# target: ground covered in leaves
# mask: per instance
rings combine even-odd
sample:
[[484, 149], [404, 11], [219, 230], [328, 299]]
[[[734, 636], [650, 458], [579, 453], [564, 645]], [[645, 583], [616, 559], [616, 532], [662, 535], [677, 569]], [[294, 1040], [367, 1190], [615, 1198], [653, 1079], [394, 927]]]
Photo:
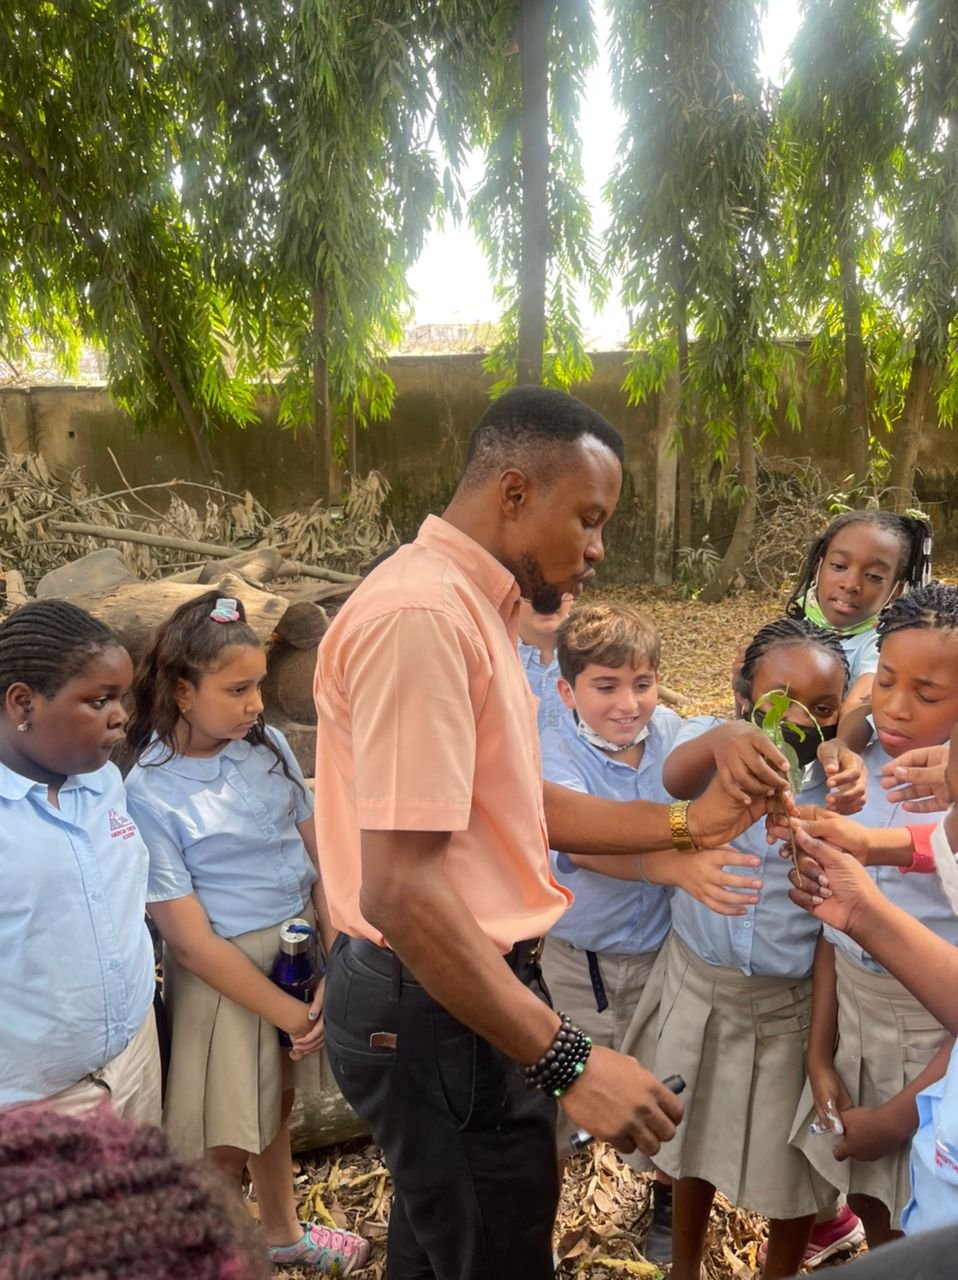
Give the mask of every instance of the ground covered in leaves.
[[[662, 634], [662, 681], [688, 700], [677, 708], [681, 714], [731, 715], [731, 665], [735, 654], [760, 626], [780, 615], [784, 600], [745, 591], [715, 606], [677, 599], [672, 589], [632, 586], [595, 592], [635, 603], [653, 619]], [[555, 1240], [562, 1262], [560, 1276], [610, 1280], [630, 1276], [657, 1277], [659, 1270], [644, 1261], [641, 1251], [649, 1213], [649, 1177], [634, 1175], [610, 1148], [601, 1144], [568, 1162]], [[382, 1277], [391, 1185], [376, 1148], [361, 1140], [299, 1159], [298, 1191], [318, 1219], [320, 1206], [331, 1214], [333, 1222], [364, 1234], [373, 1244], [372, 1260], [363, 1275]], [[757, 1254], [767, 1227], [762, 1217], [737, 1211], [719, 1196], [713, 1211], [705, 1270], [708, 1280], [749, 1280], [759, 1272]], [[954, 583], [958, 566], [938, 566], [938, 576]], [[290, 1277], [305, 1274], [291, 1269]]]

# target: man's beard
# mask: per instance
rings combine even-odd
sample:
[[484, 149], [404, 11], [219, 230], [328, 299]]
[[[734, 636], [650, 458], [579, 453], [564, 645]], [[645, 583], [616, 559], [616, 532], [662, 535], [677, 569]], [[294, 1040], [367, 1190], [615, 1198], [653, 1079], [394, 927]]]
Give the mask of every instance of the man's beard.
[[563, 588], [550, 583], [544, 578], [538, 560], [529, 553], [522, 553], [518, 558], [518, 565], [514, 571], [519, 585], [522, 597], [528, 600], [534, 612], [544, 615], [550, 615], [559, 611], [562, 604]]

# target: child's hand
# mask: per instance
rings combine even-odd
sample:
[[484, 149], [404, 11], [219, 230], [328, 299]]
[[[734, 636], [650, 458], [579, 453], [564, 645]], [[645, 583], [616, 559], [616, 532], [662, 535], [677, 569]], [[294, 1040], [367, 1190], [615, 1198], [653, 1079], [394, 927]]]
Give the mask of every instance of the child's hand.
[[[745, 907], [759, 902], [758, 893], [763, 881], [750, 875], [763, 865], [757, 856], [743, 854], [731, 848], [721, 847], [678, 856], [674, 860], [675, 884], [717, 914], [733, 916], [746, 915]], [[726, 872], [725, 866], [739, 866], [747, 869], [740, 872]]]
[[851, 1107], [851, 1099], [832, 1062], [815, 1063], [810, 1054], [807, 1069], [809, 1081], [812, 1090], [818, 1124], [824, 1131], [840, 1136], [843, 1132], [844, 1122], [840, 1114]]
[[740, 720], [721, 726], [716, 732], [713, 752], [718, 779], [729, 796], [741, 804], [747, 804], [753, 799], [770, 795], [781, 788], [788, 773], [788, 762], [763, 732], [754, 725]]
[[867, 773], [861, 757], [839, 740], [835, 739], [820, 744], [816, 755], [824, 768], [829, 793], [826, 800], [826, 807], [840, 814], [852, 814], [860, 811], [864, 805], [867, 792]]
[[844, 1135], [835, 1147], [833, 1153], [836, 1160], [841, 1161], [848, 1159], [863, 1161], [876, 1161], [901, 1150], [908, 1142], [917, 1124], [917, 1116], [909, 1126], [907, 1117], [903, 1117], [900, 1107], [893, 1106], [895, 1099], [875, 1107], [852, 1107], [840, 1109], [841, 1119], [845, 1130]]
[[325, 1040], [322, 1014], [325, 984], [324, 976], [319, 982], [307, 1012], [308, 1031], [298, 1036], [291, 1034], [293, 1045], [289, 1057], [294, 1061], [300, 1060], [323, 1047]]
[[928, 813], [947, 809], [951, 801], [946, 774], [949, 757], [949, 745], [912, 749], [884, 765], [880, 782], [890, 803], [904, 802], [903, 809], [913, 813]]
[[[820, 840], [826, 840], [851, 855], [863, 866], [869, 865], [869, 830], [853, 820], [817, 806], [799, 806], [799, 816], [792, 819], [792, 829], [796, 831], [800, 827], [810, 835]], [[766, 820], [767, 839], [770, 844], [789, 841], [789, 830], [778, 816]], [[780, 850], [782, 856], [787, 858], [791, 856], [790, 846]]]
[[[793, 886], [789, 894], [792, 901], [812, 914], [824, 923], [844, 932], [854, 933], [856, 921], [868, 918], [882, 895], [873, 879], [854, 857], [824, 840], [813, 837], [799, 824], [795, 831], [796, 842], [802, 854], [808, 855], [817, 869], [813, 878], [807, 874], [808, 864], [804, 858], [799, 858], [799, 869], [791, 872], [789, 877]], [[825, 877], [825, 886], [821, 884], [820, 876]]]

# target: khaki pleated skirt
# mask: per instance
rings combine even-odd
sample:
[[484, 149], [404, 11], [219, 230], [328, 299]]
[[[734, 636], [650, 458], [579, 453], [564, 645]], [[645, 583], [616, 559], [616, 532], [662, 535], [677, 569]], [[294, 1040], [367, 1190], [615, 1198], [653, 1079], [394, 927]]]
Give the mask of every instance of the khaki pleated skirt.
[[[834, 1066], [856, 1106], [873, 1107], [888, 1101], [917, 1077], [947, 1038], [947, 1032], [919, 1002], [893, 976], [873, 973], [857, 965], [836, 948], [836, 966], [838, 1001], [838, 1042]], [[891, 1155], [875, 1161], [836, 1161], [832, 1153], [837, 1140], [829, 1135], [811, 1135], [807, 1127], [816, 1119], [811, 1090], [807, 1084], [797, 1108], [791, 1136], [792, 1144], [805, 1155], [810, 1164], [839, 1191], [873, 1197], [890, 1209], [892, 1227], [899, 1230], [901, 1213], [910, 1198], [910, 1142]]]
[[[171, 1056], [163, 1116], [163, 1123], [173, 1147], [187, 1158], [198, 1158], [210, 1147], [226, 1145], [258, 1155], [272, 1142], [280, 1128], [282, 1093], [287, 1090], [317, 1091], [332, 1079], [324, 1049], [295, 1064], [279, 1042], [276, 1027], [222, 995], [180, 966], [166, 949], [164, 957], [164, 997], [171, 1025]], [[262, 972], [268, 974], [277, 955], [279, 924], [230, 939]], [[310, 902], [298, 914], [315, 924]]]
[[[788, 1142], [793, 1116], [805, 1082], [804, 1059], [810, 1015], [811, 979], [745, 976], [738, 968], [710, 965], [693, 953], [673, 931], [662, 950], [664, 970], [655, 1036], [654, 1069], [658, 1077], [680, 1074], [686, 1082], [684, 1115], [674, 1139], [660, 1149], [654, 1164], [672, 1177], [695, 1177], [710, 1182], [737, 1206], [772, 1218], [787, 1219], [815, 1213], [835, 1202], [833, 1190]], [[637, 1012], [635, 1045], [639, 1050], [649, 1036]]]

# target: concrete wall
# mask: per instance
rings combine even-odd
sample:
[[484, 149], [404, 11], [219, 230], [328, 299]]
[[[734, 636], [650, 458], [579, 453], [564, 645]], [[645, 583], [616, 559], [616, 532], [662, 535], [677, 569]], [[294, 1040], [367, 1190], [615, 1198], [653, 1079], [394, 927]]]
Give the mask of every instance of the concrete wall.
[[[427, 509], [435, 509], [451, 490], [461, 466], [470, 429], [487, 404], [490, 381], [482, 372], [480, 355], [394, 357], [388, 368], [398, 391], [391, 421], [358, 433], [358, 470], [381, 469], [393, 486], [396, 522], [409, 529]], [[175, 427], [136, 436], [126, 415], [114, 406], [103, 388], [46, 387], [0, 389], [0, 448], [38, 451], [55, 467], [68, 470], [83, 466], [86, 479], [108, 492], [122, 486], [108, 450], [112, 450], [132, 486], [174, 478], [206, 481], [187, 435]], [[626, 372], [626, 353], [614, 352], [595, 355], [593, 380], [576, 391], [620, 428], [626, 441], [628, 478], [612, 541], [626, 547], [637, 566], [651, 566], [656, 496], [656, 401], [630, 407], [620, 389]], [[246, 429], [217, 436], [212, 443], [218, 483], [229, 490], [249, 489], [277, 515], [312, 501], [309, 432], [277, 428], [275, 399], [263, 399], [260, 421]], [[852, 468], [838, 403], [816, 385], [802, 391], [803, 431], [795, 433], [783, 425], [766, 445], [766, 453], [789, 457], [809, 457], [837, 486]], [[918, 494], [935, 515], [940, 543], [958, 544], [958, 434], [928, 421], [922, 445]], [[713, 533], [719, 536], [732, 521], [719, 511], [712, 517]], [[710, 482], [705, 465], [699, 499]]]

